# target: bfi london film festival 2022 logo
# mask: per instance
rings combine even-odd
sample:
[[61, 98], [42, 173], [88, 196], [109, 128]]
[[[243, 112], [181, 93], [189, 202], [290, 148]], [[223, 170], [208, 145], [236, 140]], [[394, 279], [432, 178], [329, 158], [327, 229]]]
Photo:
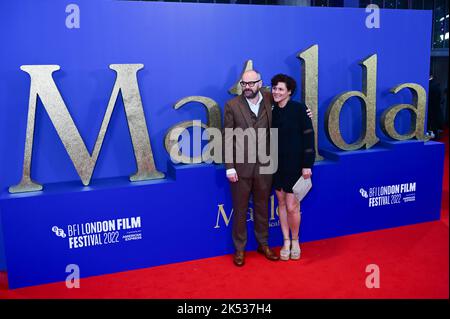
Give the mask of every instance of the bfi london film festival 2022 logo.
[[370, 187], [368, 191], [363, 188], [359, 188], [359, 192], [362, 197], [368, 200], [368, 207], [374, 207], [390, 205], [395, 205], [410, 202], [415, 202], [416, 198], [416, 182], [408, 182], [410, 183], [405, 183], [389, 185]]
[[95, 246], [108, 245], [135, 240], [142, 240], [142, 228], [141, 216], [123, 218], [93, 222], [89, 222], [67, 225], [64, 229], [54, 225], [51, 229], [53, 233], [57, 236], [68, 241], [68, 249], [74, 249]]

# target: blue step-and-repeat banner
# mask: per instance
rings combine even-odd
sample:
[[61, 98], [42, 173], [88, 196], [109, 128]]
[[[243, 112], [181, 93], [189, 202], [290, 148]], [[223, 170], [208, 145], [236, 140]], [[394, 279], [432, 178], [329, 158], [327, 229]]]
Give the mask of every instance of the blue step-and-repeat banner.
[[[302, 203], [301, 242], [309, 241], [439, 219], [444, 152], [444, 145], [423, 139], [423, 116], [416, 116], [414, 111], [400, 110], [394, 119], [383, 112], [396, 105], [415, 105], [418, 114], [428, 87], [431, 22], [431, 11], [386, 10], [368, 12], [364, 9], [133, 2], [129, 1], [28, 1], [0, 2], [0, 27], [2, 46], [0, 50], [0, 232], [1, 268], [7, 270], [9, 286], [13, 288], [66, 280], [68, 265], [78, 265], [82, 277], [104, 274], [232, 253], [231, 227], [232, 205], [224, 167], [216, 164], [173, 164], [164, 145], [165, 137], [170, 128], [184, 121], [199, 120], [208, 124], [206, 108], [199, 102], [190, 102], [178, 109], [173, 106], [184, 97], [201, 96], [216, 101], [223, 115], [223, 107], [248, 60], [260, 72], [265, 86], [276, 73], [288, 73], [296, 79], [300, 88], [293, 99], [302, 100], [301, 82], [305, 81], [306, 102], [316, 104], [318, 147], [323, 160], [317, 161], [313, 169], [313, 188]], [[93, 151], [118, 74], [108, 67], [112, 64], [143, 64], [136, 75], [155, 166], [165, 177], [148, 181], [130, 182], [128, 177], [136, 172], [137, 166], [122, 95], [118, 96], [90, 183], [84, 187], [70, 157], [55, 128], [58, 124], [43, 105], [49, 100], [41, 95], [36, 101], [34, 138], [31, 154], [31, 178], [44, 186], [42, 191], [11, 193], [7, 189], [19, 183], [23, 174], [30, 100], [36, 96], [30, 76], [20, 66], [57, 65], [61, 68], [52, 72], [52, 78], [89, 153]], [[378, 142], [352, 151], [341, 149], [331, 141], [338, 128], [346, 145], [357, 144], [364, 132], [372, 130]], [[282, 244], [275, 195], [270, 198], [270, 244], [277, 247]], [[346, 99], [340, 114], [338, 126], [326, 120], [330, 107], [339, 95], [350, 91], [364, 92]], [[398, 135], [406, 135], [417, 126], [416, 138], [397, 141], [381, 124], [393, 120]], [[248, 250], [255, 249], [250, 208]], [[366, 109], [375, 113], [375, 120], [366, 126]], [[401, 83], [416, 88], [390, 91]], [[316, 67], [317, 76], [306, 77]]]

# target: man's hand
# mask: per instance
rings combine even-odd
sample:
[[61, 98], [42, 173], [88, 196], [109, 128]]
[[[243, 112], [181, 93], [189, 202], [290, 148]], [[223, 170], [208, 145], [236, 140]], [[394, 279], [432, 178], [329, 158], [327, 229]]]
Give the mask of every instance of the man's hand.
[[313, 115], [311, 110], [308, 106], [307, 109], [307, 115], [310, 116], [308, 117], [312, 119], [313, 117]]
[[227, 175], [228, 180], [233, 183], [238, 181], [238, 177], [237, 173], [233, 173], [235, 174], [231, 174]]
[[302, 168], [302, 175], [304, 179], [306, 179], [310, 178], [312, 174], [312, 170], [308, 168], [304, 168], [303, 170]]

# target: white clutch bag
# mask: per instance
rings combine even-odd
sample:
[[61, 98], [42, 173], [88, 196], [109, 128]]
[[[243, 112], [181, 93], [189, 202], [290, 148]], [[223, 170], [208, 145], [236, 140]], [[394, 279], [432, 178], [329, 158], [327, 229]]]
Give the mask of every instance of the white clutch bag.
[[302, 175], [293, 187], [293, 191], [298, 200], [301, 201], [309, 191], [312, 187], [312, 183], [311, 178], [305, 179], [304, 179]]

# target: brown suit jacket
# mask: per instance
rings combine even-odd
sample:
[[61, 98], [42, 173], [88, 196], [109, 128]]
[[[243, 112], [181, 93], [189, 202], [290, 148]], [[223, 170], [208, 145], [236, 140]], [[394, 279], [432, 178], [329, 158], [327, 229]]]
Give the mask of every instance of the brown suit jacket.
[[[258, 167], [261, 165], [258, 161], [258, 151], [261, 147], [265, 149], [266, 154], [269, 154], [270, 148], [270, 131], [272, 120], [272, 99], [270, 93], [261, 89], [262, 99], [257, 117], [252, 116], [252, 112], [244, 96], [243, 95], [237, 96], [227, 102], [224, 109], [224, 157], [226, 169], [235, 168], [239, 177], [252, 177], [259, 173]], [[249, 134], [246, 137], [247, 141], [235, 137], [228, 133], [226, 129], [239, 129], [243, 130]], [[266, 134], [262, 135], [258, 135], [258, 129], [266, 129]], [[232, 149], [233, 155], [232, 159], [226, 156]], [[239, 159], [239, 155], [244, 155], [243, 161]], [[250, 142], [254, 147], [250, 148]], [[250, 128], [254, 130], [245, 131]]]

